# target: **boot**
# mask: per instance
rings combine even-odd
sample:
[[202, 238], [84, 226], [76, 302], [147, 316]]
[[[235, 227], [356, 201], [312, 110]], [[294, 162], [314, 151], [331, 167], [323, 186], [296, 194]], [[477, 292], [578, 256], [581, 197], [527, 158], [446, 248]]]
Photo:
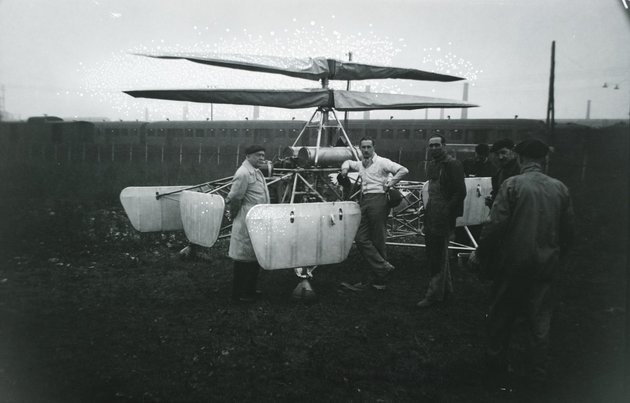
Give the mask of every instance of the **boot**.
[[232, 299], [237, 302], [251, 302], [254, 300], [248, 294], [248, 270], [247, 263], [243, 262], [234, 261], [234, 264], [233, 275], [234, 273], [233, 282]]
[[246, 270], [246, 278], [243, 290], [244, 290], [244, 296], [254, 298], [256, 298], [259, 293], [257, 290], [257, 280], [259, 272], [260, 267], [257, 262], [248, 262]]
[[261, 269], [260, 265], [256, 262], [254, 272], [253, 270], [252, 277], [251, 282], [252, 282], [251, 286], [252, 294], [255, 298], [259, 298], [262, 294], [262, 293], [258, 288], [257, 283], [259, 274]]

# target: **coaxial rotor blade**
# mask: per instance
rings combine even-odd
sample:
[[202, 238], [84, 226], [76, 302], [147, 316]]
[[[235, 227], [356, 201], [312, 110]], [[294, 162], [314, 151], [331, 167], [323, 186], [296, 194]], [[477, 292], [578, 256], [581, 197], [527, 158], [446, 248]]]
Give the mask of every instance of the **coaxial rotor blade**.
[[183, 53], [181, 54], [165, 54], [161, 55], [139, 54], [143, 56], [165, 59], [183, 59], [203, 64], [252, 71], [278, 74], [317, 81], [322, 79], [337, 80], [352, 80], [385, 79], [389, 78], [428, 81], [440, 81], [445, 82], [463, 80], [464, 78], [414, 69], [345, 62], [338, 60], [321, 57], [311, 58], [293, 58], [273, 56], [241, 55], [223, 55], [209, 56]]
[[287, 76], [317, 81], [328, 77], [329, 73], [328, 63], [325, 58], [294, 58], [270, 56], [242, 55], [217, 55], [217, 57], [183, 53], [181, 54], [169, 54], [161, 55], [139, 54], [142, 56], [164, 59], [182, 59], [197, 63], [242, 70], [284, 75]]
[[454, 100], [411, 95], [377, 93], [324, 89], [278, 90], [252, 89], [216, 89], [194, 90], [180, 89], [182, 90], [150, 90], [124, 91], [134, 97], [206, 103], [247, 105], [254, 105], [294, 109], [314, 107], [325, 107], [334, 108], [341, 111], [362, 111], [384, 109], [401, 109], [405, 110], [429, 108], [465, 108], [478, 106], [466, 102]]
[[330, 70], [329, 79], [334, 80], [356, 80], [379, 79], [404, 79], [424, 81], [433, 81], [448, 82], [462, 80], [465, 78], [448, 75], [424, 71], [416, 69], [373, 65], [345, 62], [332, 59], [328, 59]]
[[182, 89], [180, 90], [152, 90], [124, 91], [135, 98], [146, 98], [181, 101], [222, 104], [253, 105], [294, 109], [324, 106], [332, 106], [332, 94], [330, 89], [276, 90], [252, 89], [222, 89], [190, 90]]
[[364, 111], [385, 109], [406, 110], [433, 108], [466, 108], [479, 106], [471, 103], [455, 100], [421, 96], [401, 94], [371, 93], [365, 92], [338, 90], [334, 90], [334, 108], [341, 111]]

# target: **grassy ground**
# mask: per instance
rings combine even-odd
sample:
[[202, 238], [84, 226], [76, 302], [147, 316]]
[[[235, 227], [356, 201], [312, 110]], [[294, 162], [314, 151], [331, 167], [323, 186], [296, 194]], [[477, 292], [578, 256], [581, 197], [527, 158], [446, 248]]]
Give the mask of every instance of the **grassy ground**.
[[398, 270], [386, 292], [347, 293], [338, 289], [340, 281], [360, 281], [364, 265], [354, 247], [346, 263], [317, 268], [312, 284], [319, 298], [311, 304], [291, 300], [291, 292], [299, 281], [291, 271], [262, 272], [260, 280], [263, 300], [250, 306], [231, 304], [231, 263], [227, 256], [227, 243], [220, 243], [207, 253], [209, 259], [181, 260], [176, 252], [185, 245], [183, 235], [139, 234], [132, 230], [120, 208], [59, 202], [2, 201], [0, 264], [0, 401], [32, 402], [233, 401], [468, 402], [535, 401], [580, 402], [622, 402], [624, 338], [627, 198], [589, 198], [586, 189], [574, 191], [580, 234], [570, 265], [562, 274], [560, 301], [552, 330], [553, 377], [550, 391], [530, 391], [525, 383], [527, 354], [524, 337], [519, 333], [513, 343], [515, 391], [501, 394], [484, 388], [483, 356], [484, 322], [489, 287], [463, 268], [453, 267], [455, 294], [445, 305], [426, 310], [415, 308], [428, 282], [423, 249], [390, 248], [391, 260]]

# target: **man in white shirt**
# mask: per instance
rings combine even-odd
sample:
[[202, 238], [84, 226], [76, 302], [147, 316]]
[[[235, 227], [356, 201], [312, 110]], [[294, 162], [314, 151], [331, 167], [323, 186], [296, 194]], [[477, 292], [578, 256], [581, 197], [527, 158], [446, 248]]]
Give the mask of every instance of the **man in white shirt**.
[[386, 290], [386, 282], [388, 274], [394, 269], [393, 265], [387, 261], [386, 248], [386, 221], [390, 210], [386, 194], [388, 190], [401, 180], [408, 172], [407, 168], [386, 158], [378, 156], [375, 152], [373, 138], [364, 138], [359, 142], [363, 160], [361, 161], [346, 160], [341, 167], [341, 176], [346, 177], [349, 170], [358, 171], [361, 182], [361, 197], [360, 204], [362, 217], [360, 226], [355, 238], [356, 245], [369, 266], [368, 280], [354, 285], [343, 284], [354, 291], [360, 291], [370, 286], [378, 290]]

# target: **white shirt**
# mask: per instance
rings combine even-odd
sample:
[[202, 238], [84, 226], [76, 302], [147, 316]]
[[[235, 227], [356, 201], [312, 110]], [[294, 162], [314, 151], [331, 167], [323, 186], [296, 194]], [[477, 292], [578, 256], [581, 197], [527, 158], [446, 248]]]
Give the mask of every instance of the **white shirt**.
[[385, 187], [389, 179], [394, 175], [402, 168], [405, 174], [408, 172], [406, 168], [399, 164], [392, 161], [387, 158], [381, 157], [375, 153], [372, 158], [372, 162], [366, 169], [361, 161], [356, 161], [348, 160], [343, 163], [341, 169], [351, 169], [354, 171], [358, 171], [361, 178], [362, 194], [378, 193], [385, 193]]

